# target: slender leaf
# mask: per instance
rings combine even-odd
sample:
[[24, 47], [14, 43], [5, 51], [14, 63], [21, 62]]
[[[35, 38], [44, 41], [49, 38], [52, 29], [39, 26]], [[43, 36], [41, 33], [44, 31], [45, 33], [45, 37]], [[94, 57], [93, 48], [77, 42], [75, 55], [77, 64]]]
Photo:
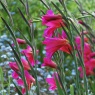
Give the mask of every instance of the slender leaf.
[[14, 25], [13, 22], [12, 16], [11, 15], [9, 11], [6, 7], [2, 2], [1, 0], [0, 1], [0, 2], [2, 6], [8, 15], [10, 19], [11, 24]]
[[20, 90], [13, 81], [13, 85], [14, 84], [17, 91], [19, 95], [23, 95]]
[[29, 27], [30, 27], [29, 23], [20, 9], [18, 7], [19, 12], [21, 15], [23, 19]]

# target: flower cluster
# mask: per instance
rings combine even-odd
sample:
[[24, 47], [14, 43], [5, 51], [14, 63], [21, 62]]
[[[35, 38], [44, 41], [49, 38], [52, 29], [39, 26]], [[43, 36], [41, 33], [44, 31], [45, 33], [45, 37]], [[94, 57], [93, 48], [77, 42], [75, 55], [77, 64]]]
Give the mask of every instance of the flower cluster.
[[[19, 87], [20, 85], [22, 89], [22, 94], [25, 94], [26, 91], [23, 78], [22, 77], [22, 72], [21, 71], [22, 67], [20, 66], [23, 66], [24, 70], [24, 74], [26, 82], [28, 89], [29, 91], [31, 87], [35, 82], [35, 81], [34, 77], [29, 73], [30, 68], [30, 66], [31, 65], [32, 66], [36, 65], [35, 64], [34, 58], [32, 50], [32, 48], [28, 45], [26, 49], [22, 50], [21, 53], [27, 57], [28, 61], [24, 58], [22, 56], [20, 60], [21, 60], [21, 63], [17, 62], [9, 62], [9, 65], [12, 70], [13, 70], [12, 75], [12, 76], [16, 81]], [[18, 38], [15, 40], [19, 43], [17, 44], [26, 44], [26, 41], [22, 39]], [[29, 62], [30, 64], [29, 65]]]
[[[77, 48], [81, 55], [82, 55], [83, 52], [84, 67], [85, 66], [86, 74], [87, 76], [94, 75], [95, 75], [95, 70], [94, 72], [95, 64], [95, 57], [94, 59], [95, 55], [95, 52], [93, 52], [90, 44], [88, 38], [84, 36], [84, 48], [82, 53], [81, 43], [82, 45], [81, 41], [82, 42], [80, 37], [78, 35], [75, 39], [77, 46]], [[83, 75], [83, 70], [81, 66], [77, 69], [80, 71], [80, 76], [82, 79]]]
[[[48, 10], [46, 14], [42, 16], [42, 25], [48, 26], [47, 27], [44, 31], [44, 35], [43, 33], [44, 39], [43, 44], [45, 45], [46, 55], [46, 56], [43, 61], [44, 61], [42, 65], [43, 66], [47, 66], [53, 68], [58, 69], [57, 63], [55, 63], [52, 59], [53, 55], [54, 57], [55, 52], [60, 51], [64, 52], [68, 54], [71, 54], [72, 50], [72, 48], [69, 41], [68, 42], [68, 38], [64, 30], [63, 32], [62, 30], [61, 35], [58, 31], [58, 28], [65, 27], [66, 27], [66, 23], [64, 19], [63, 19], [61, 15], [57, 14], [57, 15], [54, 14], [52, 10]], [[85, 35], [88, 35], [88, 32], [84, 31], [84, 32], [79, 34], [82, 36], [83, 34], [84, 36], [84, 47], [82, 51], [82, 41], [80, 36], [76, 36], [75, 39], [75, 47], [74, 45], [76, 52], [77, 50], [82, 57], [83, 54], [83, 63], [85, 67], [86, 73], [87, 76], [92, 75], [94, 75], [95, 63], [95, 52], [92, 51], [91, 46], [89, 42], [89, 40]], [[56, 88], [56, 83], [54, 77], [50, 77], [52, 78], [47, 78], [46, 80], [50, 86], [50, 90], [55, 90]], [[82, 79], [83, 75], [83, 70], [81, 66], [80, 65], [78, 69], [80, 73], [80, 76]], [[76, 56], [78, 57], [78, 53]], [[79, 24], [81, 24], [80, 21]]]
[[[57, 14], [55, 15], [52, 10], [48, 10], [46, 14], [42, 16], [42, 25], [48, 26], [47, 27], [44, 31], [44, 35], [43, 33], [44, 39], [43, 44], [45, 45], [46, 57], [44, 59], [44, 64], [43, 62], [42, 66], [46, 66], [57, 69], [58, 67], [56, 63], [52, 60], [52, 58], [55, 53], [55, 52], [59, 51], [66, 52], [64, 53], [70, 54], [72, 50], [72, 48], [68, 40], [65, 32], [63, 31], [62, 30], [62, 34], [61, 34], [56, 31], [59, 27], [60, 29], [62, 25], [64, 28], [66, 25], [65, 21], [64, 20], [60, 14]], [[48, 89], [53, 90], [55, 90], [57, 88], [55, 78], [53, 77], [49, 78], [48, 79], [47, 77], [46, 82], [50, 84], [50, 88]], [[58, 35], [54, 35], [56, 34], [58, 33]]]

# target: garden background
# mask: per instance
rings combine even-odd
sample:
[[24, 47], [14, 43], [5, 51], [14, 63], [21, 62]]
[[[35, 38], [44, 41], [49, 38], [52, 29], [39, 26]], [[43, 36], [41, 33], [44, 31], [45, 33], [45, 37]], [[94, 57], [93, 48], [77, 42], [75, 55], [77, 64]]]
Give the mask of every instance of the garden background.
[[[40, 0], [6, 0], [0, 0], [0, 95], [3, 91], [3, 95], [15, 95], [14, 86], [13, 82], [12, 84], [12, 80], [11, 73], [12, 71], [9, 66], [9, 62], [14, 60], [14, 55], [13, 55], [11, 47], [6, 42], [6, 40], [10, 42], [12, 44], [13, 42], [12, 37], [9, 31], [5, 25], [1, 18], [2, 17], [5, 19], [9, 26], [12, 26], [13, 29], [17, 38], [23, 38], [21, 34], [20, 35], [19, 30], [23, 32], [23, 33], [27, 39], [31, 39], [28, 37], [30, 37], [28, 32], [29, 30], [28, 26], [21, 16], [21, 14], [20, 9], [24, 15], [29, 21], [31, 23], [33, 20], [34, 28], [34, 35], [36, 46], [36, 47], [39, 51], [39, 55], [37, 56], [37, 60], [39, 60], [38, 64], [39, 64], [37, 69], [38, 77], [38, 81], [40, 85], [40, 89], [41, 95], [57, 95], [57, 91], [50, 91], [48, 90], [48, 86], [45, 80], [46, 77], [51, 75], [52, 73], [52, 69], [50, 68], [41, 68], [41, 64], [43, 63], [43, 59], [45, 55], [44, 47], [42, 44], [43, 39], [44, 41], [43, 35], [43, 31], [44, 33], [45, 26], [42, 25], [41, 18], [43, 14], [43, 11], [45, 14], [48, 9]], [[67, 8], [70, 13], [72, 16], [72, 18], [76, 18], [77, 20], [84, 19], [82, 20], [86, 19], [86, 23], [93, 29], [94, 32], [95, 28], [95, 18], [90, 15], [91, 13], [94, 17], [95, 15], [95, 0], [77, 0], [80, 2], [81, 6], [77, 6], [79, 5], [74, 1], [78, 1], [76, 0], [64, 0]], [[70, 88], [70, 84], [74, 83], [75, 71], [73, 68], [74, 68], [74, 62], [72, 58], [67, 55], [66, 56], [64, 61], [66, 62], [65, 67], [66, 80], [68, 83], [67, 87]], [[62, 10], [63, 8], [59, 2], [59, 0], [43, 0], [48, 6], [49, 7], [53, 10], [55, 14], [61, 14], [56, 9], [51, 2], [53, 2]], [[27, 11], [21, 1], [22, 1], [26, 4], [27, 1], [28, 1], [29, 7], [29, 18], [27, 15]], [[88, 14], [87, 15], [83, 17], [79, 10], [80, 8], [88, 12]], [[9, 14], [11, 14], [11, 16], [10, 18], [7, 12], [5, 8], [4, 10], [4, 6], [2, 6], [2, 2], [8, 10]], [[33, 86], [32, 89], [33, 93], [35, 93], [35, 86]], [[24, 45], [22, 45], [21, 48], [24, 48]], [[68, 92], [70, 92], [70, 89], [68, 89], [67, 93]], [[82, 14], [86, 14], [85, 12]], [[11, 18], [12, 16], [12, 20]], [[81, 29], [80, 30], [81, 32]]]

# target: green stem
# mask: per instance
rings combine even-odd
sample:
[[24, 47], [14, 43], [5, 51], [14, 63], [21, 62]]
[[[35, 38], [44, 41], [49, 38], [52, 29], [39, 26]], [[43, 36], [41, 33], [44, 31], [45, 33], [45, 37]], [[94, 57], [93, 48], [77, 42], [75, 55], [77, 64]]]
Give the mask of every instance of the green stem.
[[73, 95], [74, 95], [74, 89], [73, 85], [70, 85], [70, 94]]

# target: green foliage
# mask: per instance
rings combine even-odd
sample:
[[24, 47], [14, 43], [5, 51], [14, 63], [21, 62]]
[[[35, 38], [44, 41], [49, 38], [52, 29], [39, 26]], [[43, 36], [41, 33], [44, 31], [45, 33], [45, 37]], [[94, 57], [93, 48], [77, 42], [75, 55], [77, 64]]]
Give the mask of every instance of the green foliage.
[[[43, 39], [42, 37], [44, 29], [44, 28], [41, 23], [41, 17], [47, 9], [51, 9], [52, 8], [57, 14], [61, 14], [63, 18], [68, 26], [69, 27], [62, 27], [63, 30], [65, 30], [68, 37], [68, 39], [72, 47], [73, 51], [73, 52], [70, 57], [64, 53], [58, 52], [57, 53], [55, 57], [55, 60], [58, 66], [58, 70], [57, 71], [60, 76], [60, 81], [59, 79], [58, 81], [56, 77], [56, 83], [58, 88], [58, 94], [61, 95], [68, 95], [68, 93], [72, 95], [74, 95], [74, 92], [78, 94], [79, 95], [83, 94], [88, 95], [88, 89], [92, 88], [91, 89], [92, 92], [95, 93], [94, 89], [95, 85], [94, 86], [95, 81], [91, 82], [90, 78], [88, 83], [87, 80], [84, 64], [83, 59], [83, 55], [82, 53], [82, 58], [78, 50], [76, 51], [74, 46], [76, 45], [74, 42], [74, 36], [79, 35], [80, 37], [80, 31], [85, 30], [89, 31], [91, 32], [89, 38], [89, 40], [92, 36], [94, 39], [92, 28], [95, 28], [95, 22], [94, 24], [95, 16], [93, 13], [95, 0], [90, 0], [92, 1], [86, 0], [87, 1], [81, 0], [60, 0], [60, 2], [52, 0], [47, 1], [43, 2], [43, 0], [38, 1], [39, 0], [20, 0], [14, 1], [16, 0], [10, 0], [10, 2], [8, 1], [6, 2], [0, 1], [1, 2], [0, 11], [1, 16], [0, 23], [1, 33], [0, 35], [2, 35], [4, 31], [9, 37], [11, 33], [11, 39], [12, 37], [14, 43], [16, 46], [17, 47], [13, 47], [8, 41], [6, 41], [10, 46], [15, 56], [15, 60], [19, 63], [18, 66], [22, 75], [20, 76], [24, 81], [24, 85], [26, 88], [26, 94], [28, 95], [27, 85], [26, 80], [24, 76], [24, 71], [21, 60], [20, 59], [21, 57], [20, 48], [17, 42], [16, 43], [16, 38], [23, 38], [26, 42], [29, 46], [30, 45], [33, 50], [34, 57], [42, 63], [44, 54], [43, 55], [43, 50], [44, 46], [41, 45]], [[39, 84], [37, 78], [37, 67], [39, 66], [35, 66], [35, 68], [32, 68], [32, 66], [30, 66], [31, 68], [30, 72], [33, 73], [34, 76], [36, 80], [36, 85], [35, 83], [36, 89], [36, 91], [37, 95], [40, 95], [39, 89]], [[81, 84], [82, 86], [81, 80], [79, 77], [78, 66], [82, 66], [83, 71], [84, 75], [83, 80], [84, 84], [82, 88]], [[0, 74], [1, 90], [4, 89], [4, 83], [3, 72], [1, 68], [0, 69]], [[80, 19], [84, 21], [85, 25], [84, 26], [78, 25], [77, 26], [77, 21], [80, 20]], [[70, 72], [74, 69], [76, 73], [76, 74], [69, 79], [65, 79], [73, 74]], [[83, 53], [84, 45], [84, 37], [82, 34], [81, 38], [82, 42], [82, 51]], [[20, 95], [21, 95], [21, 92], [15, 83], [14, 84], [19, 94]], [[36, 54], [36, 53], [36, 49], [40, 49], [38, 58]], [[9, 86], [10, 82], [10, 78], [9, 81], [8, 85], [9, 89], [9, 95], [10, 93], [10, 88]], [[76, 57], [76, 52], [78, 53], [79, 59]], [[67, 89], [71, 90], [67, 93]], [[75, 86], [73, 86], [72, 82], [73, 84], [74, 82]], [[68, 68], [69, 68], [67, 71], [65, 70]], [[25, 55], [26, 59], [28, 58]], [[29, 65], [31, 64], [28, 61]], [[81, 63], [80, 65], [77, 63]], [[1, 93], [5, 94], [4, 92]], [[73, 65], [71, 64], [74, 63]], [[6, 29], [5, 27], [6, 25]]]

